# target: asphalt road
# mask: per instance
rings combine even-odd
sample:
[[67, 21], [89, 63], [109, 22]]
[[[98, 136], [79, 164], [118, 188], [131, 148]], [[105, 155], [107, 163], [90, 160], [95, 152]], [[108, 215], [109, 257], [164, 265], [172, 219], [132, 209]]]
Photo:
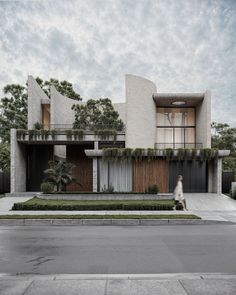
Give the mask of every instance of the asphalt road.
[[22, 227], [0, 227], [0, 273], [19, 274], [29, 273], [44, 274], [113, 274], [117, 273], [121, 274], [182, 273], [193, 273], [213, 272], [236, 273], [236, 225], [204, 225], [198, 226], [188, 225], [190, 226], [117, 227], [69, 226], [65, 227], [59, 226], [46, 226], [38, 227], [34, 226]]

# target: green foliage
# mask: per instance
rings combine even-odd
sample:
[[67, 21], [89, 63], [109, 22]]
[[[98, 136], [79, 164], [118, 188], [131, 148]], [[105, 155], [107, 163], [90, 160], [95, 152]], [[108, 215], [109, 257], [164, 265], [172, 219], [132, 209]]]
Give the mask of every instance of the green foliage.
[[212, 147], [221, 150], [230, 150], [230, 156], [223, 159], [223, 170], [227, 171], [235, 171], [236, 174], [236, 128], [231, 128], [228, 124], [213, 122], [212, 125], [212, 132], [213, 130], [212, 139]]
[[84, 130], [79, 130], [81, 129], [77, 130], [79, 129], [75, 129], [73, 130], [72, 131], [73, 135], [75, 140], [83, 140], [84, 136]]
[[85, 130], [89, 128], [89, 129], [94, 131], [99, 130], [107, 130], [107, 129], [111, 130], [122, 131], [124, 127], [124, 124], [120, 118], [119, 120], [119, 115], [117, 111], [115, 111], [110, 99], [106, 98], [102, 99], [102, 98], [97, 100], [91, 99], [86, 102], [86, 104], [75, 104], [72, 108], [75, 112], [75, 121], [73, 125], [73, 128], [81, 129]]
[[151, 185], [149, 185], [148, 188], [148, 193], [151, 194], [158, 194], [159, 192], [159, 187], [155, 184]]
[[140, 148], [137, 148], [133, 150], [132, 155], [135, 159], [137, 161], [138, 159], [140, 162], [144, 154], [144, 149]]
[[92, 210], [90, 211], [97, 210], [173, 210], [174, 202], [173, 200], [98, 200], [94, 201], [88, 200], [47, 200], [35, 197], [27, 201], [19, 203], [15, 203], [12, 210]]
[[41, 191], [44, 193], [49, 193], [53, 192], [54, 188], [54, 184], [53, 184], [49, 182], [43, 182], [40, 187]]
[[95, 130], [95, 135], [96, 135], [102, 140], [107, 140], [112, 136], [114, 141], [116, 140], [117, 132], [116, 130], [105, 129], [103, 130]]
[[41, 123], [37, 122], [34, 124], [34, 128], [35, 130], [39, 130], [43, 129], [43, 125]]
[[106, 187], [105, 184], [102, 188], [102, 193], [114, 193], [114, 187], [112, 185], [108, 185], [108, 187]]
[[20, 85], [13, 84], [9, 84], [3, 88], [3, 92], [5, 96], [0, 100], [0, 140], [4, 143], [10, 143], [10, 128], [23, 129], [27, 129], [27, 92], [25, 87]]
[[52, 78], [48, 81], [44, 81], [38, 77], [36, 79], [37, 82], [41, 87], [50, 99], [50, 86], [52, 85], [56, 88], [58, 92], [67, 97], [72, 99], [80, 101], [82, 99], [79, 94], [74, 91], [73, 86], [72, 84], [67, 81], [60, 81], [56, 79]]
[[68, 140], [72, 140], [72, 137], [73, 133], [71, 129], [69, 129], [65, 131], [66, 133], [66, 134]]
[[44, 172], [47, 176], [47, 181], [53, 183], [56, 187], [58, 192], [62, 191], [63, 188], [66, 188], [67, 185], [71, 183], [76, 181], [76, 180], [72, 175], [72, 171], [75, 166], [72, 164], [67, 162], [61, 161], [49, 161], [49, 166], [50, 168], [45, 170]]
[[0, 170], [5, 171], [9, 171], [10, 169], [10, 148], [9, 144], [5, 143], [0, 143]]
[[163, 150], [164, 157], [168, 160], [172, 160], [174, 156], [174, 150], [170, 148], [165, 148], [167, 149]]
[[54, 139], [55, 141], [56, 135], [56, 130], [52, 129], [51, 131], [50, 129], [50, 133], [53, 141]]

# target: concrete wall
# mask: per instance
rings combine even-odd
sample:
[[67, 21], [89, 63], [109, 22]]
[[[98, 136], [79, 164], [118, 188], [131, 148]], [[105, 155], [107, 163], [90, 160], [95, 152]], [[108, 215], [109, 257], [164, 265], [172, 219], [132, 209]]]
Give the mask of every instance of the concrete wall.
[[222, 158], [219, 158], [215, 160], [211, 160], [208, 164], [208, 192], [210, 193], [214, 193], [221, 194], [222, 192]]
[[126, 123], [126, 103], [113, 103], [113, 105], [114, 109], [118, 112], [120, 117], [124, 123], [125, 125]]
[[50, 91], [51, 89], [51, 124], [58, 124], [62, 125], [73, 124], [75, 118], [74, 113], [75, 112], [71, 109], [74, 104], [82, 103], [64, 96], [59, 93], [54, 86], [51, 86]]
[[42, 123], [42, 117], [41, 100], [44, 99], [42, 100], [48, 99], [48, 97], [38, 84], [35, 79], [31, 76], [28, 76], [28, 85], [27, 89], [28, 93], [28, 129], [33, 129], [35, 123], [37, 122]]
[[126, 75], [126, 147], [133, 148], [153, 148], [156, 141], [156, 106], [153, 100], [152, 96], [153, 92], [156, 92], [156, 86], [150, 81], [141, 77], [136, 76], [132, 75]]
[[203, 144], [203, 148], [210, 148], [211, 146], [211, 93], [210, 91], [206, 91], [202, 102], [196, 109], [196, 141], [197, 143], [201, 143]]
[[16, 129], [11, 129], [11, 168], [10, 166], [11, 172], [11, 193], [19, 192], [23, 192], [26, 191], [26, 156], [25, 145], [22, 144], [17, 142], [16, 131]]

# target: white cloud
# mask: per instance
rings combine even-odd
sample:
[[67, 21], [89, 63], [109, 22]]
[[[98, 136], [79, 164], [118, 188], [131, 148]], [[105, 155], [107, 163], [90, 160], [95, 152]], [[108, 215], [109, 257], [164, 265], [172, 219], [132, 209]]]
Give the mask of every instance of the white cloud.
[[151, 0], [147, 1], [135, 0], [47, 1], [22, 1], [0, 2], [0, 11], [1, 15], [0, 24], [0, 88], [7, 83], [25, 83], [28, 73], [46, 79], [52, 77], [68, 80], [73, 83], [82, 96], [86, 98], [95, 97], [110, 97], [114, 101], [124, 100], [124, 74], [130, 73], [146, 77], [155, 82], [159, 92], [199, 92], [208, 89], [212, 90], [212, 114], [213, 120], [227, 122], [236, 126], [236, 106], [235, 102], [236, 88], [234, 78], [236, 74], [236, 38], [234, 37], [236, 28], [236, 1], [174, 0]]

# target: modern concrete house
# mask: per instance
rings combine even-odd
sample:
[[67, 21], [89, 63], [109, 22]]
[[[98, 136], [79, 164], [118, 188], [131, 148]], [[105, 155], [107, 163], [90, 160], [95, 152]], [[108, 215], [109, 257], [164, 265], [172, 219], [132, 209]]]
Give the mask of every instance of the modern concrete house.
[[[211, 148], [211, 95], [209, 91], [202, 93], [158, 93], [154, 83], [144, 78], [132, 75], [125, 76], [126, 99], [124, 103], [114, 103], [114, 108], [119, 114], [125, 125], [125, 129], [117, 132], [115, 136], [101, 137], [89, 129], [84, 130], [83, 137], [68, 136], [68, 130], [72, 130], [75, 117], [72, 105], [83, 102], [76, 101], [63, 96], [52, 86], [50, 100], [31, 75], [28, 79], [28, 130], [24, 132], [11, 129], [11, 192], [40, 191], [40, 185], [44, 177], [43, 171], [48, 167], [48, 161], [57, 158], [62, 158], [67, 161], [75, 164], [74, 175], [82, 185], [73, 184], [69, 186], [67, 190], [76, 191], [98, 192], [112, 185], [115, 191], [124, 192], [145, 192], [149, 185], [158, 184], [161, 193], [173, 192], [176, 176], [181, 173], [184, 178], [184, 192], [206, 192], [221, 193], [222, 157], [227, 156], [230, 151], [217, 151], [217, 157], [208, 158], [206, 162], [198, 159], [202, 150]], [[107, 161], [103, 158], [104, 148], [112, 148], [112, 147], [136, 149], [142, 149], [143, 156], [139, 161], [131, 156], [125, 160]], [[165, 149], [172, 150], [174, 155], [178, 155], [179, 151], [190, 151], [196, 156], [182, 160], [176, 159], [179, 157], [167, 158]], [[31, 131], [37, 122], [41, 123], [44, 129], [49, 131], [46, 136], [31, 136]], [[148, 155], [151, 149], [155, 152], [155, 156], [150, 159]]]

